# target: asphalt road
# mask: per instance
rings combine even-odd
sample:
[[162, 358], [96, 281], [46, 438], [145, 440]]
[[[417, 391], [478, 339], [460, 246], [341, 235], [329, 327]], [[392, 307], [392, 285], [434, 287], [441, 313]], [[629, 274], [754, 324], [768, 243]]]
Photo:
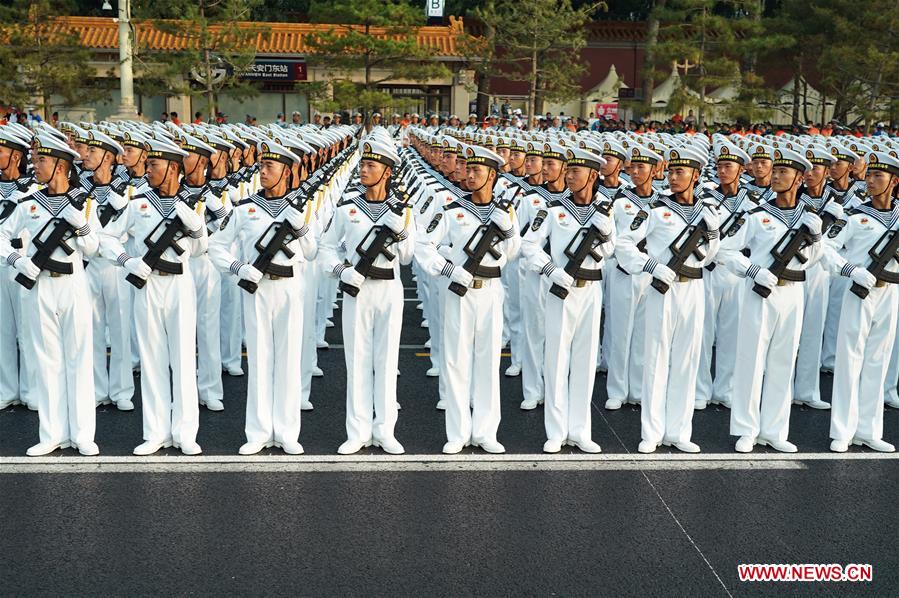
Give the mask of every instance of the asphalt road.
[[[734, 455], [726, 409], [713, 407], [694, 416], [694, 439], [704, 450], [698, 458], [664, 448], [648, 458], [634, 454], [639, 440], [639, 409], [603, 410], [605, 378], [599, 375], [593, 413], [594, 436], [604, 454], [586, 460], [570, 448], [558, 457], [543, 457], [543, 411], [520, 412], [520, 378], [502, 378], [503, 418], [498, 436], [509, 452], [500, 460], [471, 448], [449, 462], [439, 455], [444, 440], [443, 413], [435, 409], [438, 382], [423, 375], [430, 365], [415, 301], [407, 301], [398, 391], [402, 407], [396, 433], [408, 452], [402, 460], [389, 459], [375, 448], [350, 458], [335, 455], [344, 432], [345, 371], [337, 315], [327, 337], [333, 348], [317, 353], [325, 376], [313, 382], [314, 412], [303, 412], [303, 457], [287, 458], [276, 448], [250, 460], [236, 456], [243, 439], [245, 379], [225, 376], [225, 412], [202, 411], [199, 438], [205, 456], [189, 460], [176, 451], [161, 451], [159, 459], [130, 458], [132, 448], [141, 442], [140, 400], [131, 414], [104, 407], [97, 411], [99, 459], [85, 459], [66, 449], [39, 461], [23, 458], [26, 448], [37, 441], [37, 416], [20, 407], [0, 411], [0, 595], [45, 596], [256, 595], [349, 596], [757, 596], [773, 594], [843, 596], [899, 596], [899, 460], [853, 449], [845, 457], [828, 454], [829, 413], [793, 407], [790, 437], [801, 453], [787, 457], [759, 447], [750, 458]], [[874, 581], [861, 583], [750, 583], [737, 580], [738, 563], [871, 563]], [[899, 443], [899, 411], [887, 410], [885, 440]], [[829, 396], [831, 377], [823, 376], [824, 395]]]

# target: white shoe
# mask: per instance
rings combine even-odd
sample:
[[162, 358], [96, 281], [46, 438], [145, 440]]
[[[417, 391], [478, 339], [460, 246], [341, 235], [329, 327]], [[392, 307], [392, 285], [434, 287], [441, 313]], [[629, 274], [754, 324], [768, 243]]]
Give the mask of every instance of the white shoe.
[[768, 446], [780, 452], [787, 453], [796, 453], [798, 450], [795, 444], [787, 441], [769, 440], [760, 438], [757, 439], [757, 443], [763, 446]]
[[601, 453], [601, 448], [599, 444], [591, 440], [581, 441], [577, 441], [569, 440], [567, 443], [568, 445], [575, 446], [580, 450], [585, 453], [592, 454], [596, 454]]
[[424, 348], [431, 348], [432, 344], [431, 345], [431, 340], [429, 337], [426, 342], [423, 345]]
[[632, 405], [636, 406], [640, 406], [641, 404], [640, 400], [632, 398], [628, 398], [625, 402]]
[[536, 409], [539, 405], [539, 401], [532, 399], [527, 399], [522, 401], [520, 405], [520, 409], [528, 411]]
[[331, 319], [327, 319], [325, 324], [326, 328], [330, 328], [334, 327], [334, 323]]
[[436, 405], [436, 409], [439, 410], [446, 410], [446, 403], [445, 399], [439, 399]]
[[21, 404], [21, 402], [17, 399], [10, 399], [12, 400], [0, 401], [0, 410], [6, 409], [6, 408], [17, 405]]
[[239, 367], [227, 368], [226, 370], [229, 376], [235, 377], [239, 377], [244, 375], [243, 367]]
[[563, 444], [561, 440], [553, 439], [548, 439], [543, 446], [543, 452], [548, 453], [556, 453], [560, 452]]
[[36, 412], [38, 411], [38, 407], [36, 403], [27, 403], [26, 405], [27, 409], [31, 411]]
[[857, 438], [853, 438], [852, 443], [855, 445], [863, 445], [877, 452], [890, 453], [895, 452], [895, 446], [881, 439], [868, 440]]
[[423, 311], [423, 305], [424, 304], [420, 303], [416, 305], [416, 310], [421, 311]]
[[214, 411], [216, 412], [224, 410], [224, 406], [221, 400], [217, 399], [200, 399], [199, 403], [201, 406], [205, 406], [209, 411]]
[[191, 443], [181, 444], [180, 447], [181, 453], [187, 456], [193, 456], [201, 454], [202, 450], [199, 444], [195, 442], [189, 442]]
[[94, 456], [99, 455], [100, 451], [98, 445], [94, 442], [87, 442], [77, 446], [79, 453], [84, 456]]
[[813, 399], [808, 401], [794, 401], [794, 405], [795, 404], [803, 405], [810, 408], [820, 410], [830, 410], [832, 405], [819, 399]]
[[650, 441], [642, 440], [638, 446], [638, 452], [645, 454], [654, 453], [658, 445], [655, 443]]
[[714, 405], [718, 405], [729, 409], [731, 408], [731, 405], [729, 401], [722, 399], [718, 399], [713, 397], [710, 401], [710, 404]]
[[456, 454], [462, 451], [465, 446], [463, 442], [446, 442], [441, 451], [445, 454]]
[[405, 451], [403, 447], [394, 437], [377, 440], [373, 440], [373, 446], [382, 448], [386, 453], [394, 455], [403, 454]]
[[696, 400], [694, 403], [694, 410], [705, 410], [708, 404], [708, 402], [704, 400]]
[[847, 452], [849, 447], [849, 441], [834, 439], [830, 445], [830, 449], [832, 452], [843, 453]]
[[338, 453], [342, 455], [349, 455], [357, 453], [363, 448], [369, 447], [372, 443], [371, 440], [364, 441], [347, 439], [338, 449]]
[[427, 378], [428, 377], [439, 377], [440, 375], [440, 368], [436, 367], [431, 367], [433, 368], [428, 369], [426, 373]]
[[885, 406], [887, 406], [895, 409], [899, 409], [899, 398], [896, 398], [890, 397], [885, 399]]
[[312, 372], [312, 376], [315, 377], [323, 377], [323, 371], [317, 366], [313, 368]]
[[494, 440], [488, 440], [477, 443], [477, 445], [483, 450], [489, 453], [496, 454], [500, 454], [505, 453], [505, 449], [503, 445], [498, 442]]
[[304, 453], [304, 449], [300, 443], [296, 441], [283, 441], [280, 443], [280, 447], [287, 455], [299, 455]]
[[137, 456], [147, 456], [155, 453], [162, 449], [171, 447], [173, 443], [169, 440], [162, 442], [146, 441], [133, 450], [133, 454]]
[[421, 328], [428, 328], [429, 324], [428, 320], [427, 319], [423, 319], [420, 325]]
[[301, 404], [301, 411], [310, 411], [314, 410], [313, 404], [312, 404], [310, 400], [304, 400]]
[[26, 455], [33, 457], [46, 455], [60, 449], [65, 449], [70, 447], [71, 443], [67, 441], [58, 443], [50, 442], [41, 442], [27, 449]]
[[617, 410], [621, 408], [623, 404], [621, 400], [617, 399], [609, 398], [605, 403], [604, 408], [608, 410]]
[[260, 442], [248, 442], [239, 447], [239, 454], [245, 456], [257, 454], [265, 448], [266, 448], [266, 443]]
[[323, 340], [321, 340], [316, 342], [316, 345], [318, 349], [325, 349], [329, 348], [329, 343]]
[[518, 377], [521, 373], [521, 365], [512, 363], [505, 371], [505, 376], [510, 377]]
[[336, 301], [334, 302], [332, 302], [331, 307], [332, 310], [336, 310], [339, 307]]
[[735, 447], [735, 451], [741, 453], [750, 453], [753, 451], [756, 441], [754, 437], [748, 436], [741, 436], [736, 443]]
[[107, 399], [98, 400], [96, 403], [96, 407], [106, 406], [107, 405], [111, 405], [112, 403], [111, 399], [105, 398]]
[[690, 441], [682, 441], [684, 442], [664, 443], [667, 446], [673, 446], [681, 451], [685, 453], [699, 453], [701, 449], [697, 444]]

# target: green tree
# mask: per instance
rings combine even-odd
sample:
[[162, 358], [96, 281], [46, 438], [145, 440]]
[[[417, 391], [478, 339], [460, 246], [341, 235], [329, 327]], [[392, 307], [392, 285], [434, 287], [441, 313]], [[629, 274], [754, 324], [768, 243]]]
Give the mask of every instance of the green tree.
[[349, 101], [342, 107], [359, 107], [363, 112], [367, 126], [372, 112], [391, 103], [391, 95], [378, 87], [386, 82], [403, 80], [421, 82], [433, 78], [447, 76], [450, 71], [434, 59], [437, 52], [417, 42], [418, 27], [424, 24], [424, 11], [418, 6], [413, 6], [406, 0], [312, 0], [309, 11], [314, 22], [342, 23], [323, 32], [308, 35], [307, 42], [311, 51], [309, 62], [328, 71], [335, 86], [335, 102]]
[[[215, 114], [218, 96], [225, 95], [241, 100], [255, 96], [258, 92], [255, 86], [241, 76], [255, 61], [258, 40], [266, 33], [266, 27], [247, 23], [260, 0], [145, 0], [134, 7], [136, 18], [143, 21], [140, 26], [151, 26], [161, 32], [176, 36], [175, 48], [151, 52], [144, 48], [136, 48], [140, 61], [139, 90], [145, 93], [159, 93], [171, 95], [203, 96], [206, 101], [206, 112], [211, 116]], [[180, 15], [177, 20], [165, 19], [172, 15]]]
[[511, 80], [528, 82], [528, 114], [531, 118], [542, 112], [544, 101], [564, 101], [578, 96], [581, 92], [579, 82], [587, 67], [580, 58], [580, 51], [586, 44], [586, 27], [595, 11], [605, 7], [605, 3], [595, 3], [575, 8], [570, 0], [496, 0], [474, 11], [475, 16], [493, 31], [488, 60], [482, 68], [488, 68]]
[[99, 99], [108, 93], [108, 87], [101, 82], [95, 69], [90, 65], [91, 51], [81, 44], [77, 32], [63, 30], [53, 18], [69, 8], [68, 2], [47, 0], [15, 0], [0, 8], [0, 31], [2, 35], [0, 54], [0, 94], [4, 103], [22, 108], [31, 104], [43, 110], [46, 119], [57, 107], [68, 107]]

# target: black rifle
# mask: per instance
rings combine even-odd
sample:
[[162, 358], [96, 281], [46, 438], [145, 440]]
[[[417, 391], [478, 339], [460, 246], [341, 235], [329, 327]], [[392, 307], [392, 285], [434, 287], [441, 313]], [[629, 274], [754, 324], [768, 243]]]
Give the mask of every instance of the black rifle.
[[[71, 263], [58, 261], [52, 258], [56, 250], [60, 248], [66, 255], [70, 255], [75, 251], [68, 243], [74, 234], [75, 228], [63, 218], [52, 218], [36, 236], [32, 242], [37, 249], [31, 260], [39, 269], [62, 274], [72, 274], [74, 270]], [[19, 273], [14, 280], [27, 289], [32, 289], [37, 281]], [[83, 195], [75, 199], [70, 199], [70, 203], [79, 210], [83, 209], [87, 196]]]
[[[697, 226], [686, 226], [669, 246], [672, 255], [666, 266], [679, 275], [683, 274], [689, 278], [701, 278], [701, 269], [686, 266], [686, 261], [691, 255], [695, 255], [698, 259], [704, 259], [705, 255], [698, 249], [705, 241], [708, 235], [708, 231], [704, 219]], [[661, 294], [666, 294], [670, 286], [657, 278], [653, 278], [650, 285]]]
[[[602, 261], [602, 255], [595, 250], [609, 240], [609, 235], [603, 235], [596, 227], [591, 225], [580, 229], [576, 235], [570, 241], [564, 252], [568, 260], [563, 270], [575, 279], [590, 280], [602, 280], [602, 270], [582, 269], [584, 263], [589, 256], [596, 262]], [[548, 291], [563, 300], [568, 296], [570, 290], [554, 283]], [[596, 209], [607, 215], [612, 204], [603, 203]], [[577, 248], [573, 246], [580, 239]]]
[[[488, 253], [496, 259], [501, 258], [501, 253], [495, 249], [495, 245], [505, 238], [503, 233], [495, 223], [491, 222], [489, 224], [481, 225], [468, 241], [464, 249], [467, 258], [462, 268], [473, 276], [499, 277], [499, 268], [482, 269], [481, 263]], [[449, 286], [449, 290], [461, 297], [467, 293], [468, 287], [452, 281]], [[507, 211], [510, 205], [509, 201], [505, 200], [497, 205], [495, 209], [500, 209]], [[480, 236], [476, 243], [474, 241], [480, 232]]]
[[17, 206], [16, 202], [8, 200], [2, 200], [0, 203], [0, 224], [2, 224], [13, 212]]
[[[370, 229], [366, 236], [357, 247], [356, 251], [360, 256], [353, 268], [366, 278], [376, 278], [377, 269], [373, 266], [378, 256], [382, 255], [389, 260], [393, 260], [396, 256], [390, 250], [391, 246], [398, 241], [397, 235], [387, 226], [375, 226]], [[360, 290], [359, 288], [341, 281], [338, 286], [340, 290], [355, 298]], [[388, 209], [401, 216], [407, 206], [406, 200], [390, 205]], [[401, 189], [388, 191], [396, 193], [405, 200], [409, 198], [403, 197]], [[368, 243], [370, 237], [374, 238]]]
[[[804, 264], [809, 260], [801, 251], [812, 244], [812, 236], [807, 227], [803, 226], [795, 230], [791, 229], [787, 230], [770, 252], [775, 262], [768, 268], [780, 281], [801, 282], [805, 280], [805, 271], [790, 270], [788, 266], [794, 258]], [[752, 290], [760, 296], [767, 299], [772, 290], [755, 282]], [[804, 206], [807, 211], [818, 214], [822, 213], [829, 200], [817, 210], [808, 205]], [[829, 222], [833, 224], [834, 220], [831, 218]], [[822, 224], [822, 233], [824, 228]]]
[[[866, 269], [877, 278], [878, 283], [899, 284], [899, 274], [891, 272], [886, 269], [890, 262], [894, 260], [899, 261], [899, 231], [892, 229], [884, 233], [869, 251], [868, 255], [872, 258], [872, 262]], [[850, 291], [860, 298], [865, 300], [870, 290], [856, 283], [852, 283]]]
[[[178, 275], [183, 274], [183, 266], [181, 262], [171, 262], [163, 258], [165, 251], [171, 248], [179, 257], [186, 251], [177, 243], [185, 236], [185, 226], [176, 215], [173, 219], [162, 219], [144, 240], [148, 250], [141, 259], [153, 270], [169, 274]], [[147, 280], [133, 274], [128, 274], [125, 279], [138, 289], [144, 288]], [[200, 195], [193, 195], [183, 201], [193, 210], [201, 197]], [[182, 201], [180, 198], [175, 201]]]

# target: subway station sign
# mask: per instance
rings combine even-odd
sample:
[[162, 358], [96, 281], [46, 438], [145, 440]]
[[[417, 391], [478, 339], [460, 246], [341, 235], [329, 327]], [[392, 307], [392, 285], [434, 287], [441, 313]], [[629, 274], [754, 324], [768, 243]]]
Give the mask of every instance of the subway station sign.
[[272, 59], [258, 59], [244, 71], [240, 73], [240, 78], [248, 80], [269, 81], [303, 81], [307, 80], [307, 66], [304, 60]]

